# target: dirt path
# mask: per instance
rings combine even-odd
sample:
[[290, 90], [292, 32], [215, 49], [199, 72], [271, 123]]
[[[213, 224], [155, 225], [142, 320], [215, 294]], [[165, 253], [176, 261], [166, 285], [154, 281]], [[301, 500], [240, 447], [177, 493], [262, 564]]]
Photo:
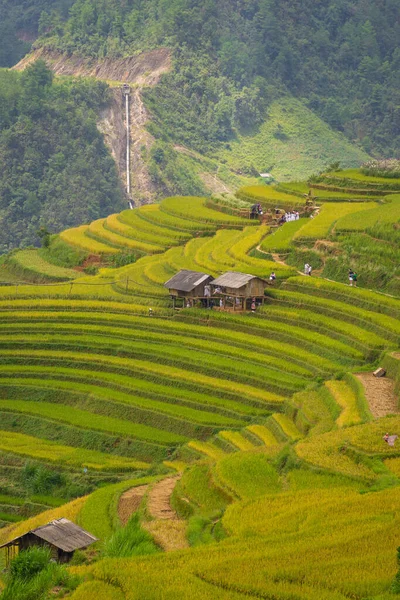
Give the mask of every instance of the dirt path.
[[395, 384], [393, 380], [386, 377], [374, 377], [372, 373], [360, 373], [355, 376], [360, 380], [364, 387], [366, 397], [372, 414], [376, 418], [385, 416], [389, 414], [399, 413], [398, 402], [394, 389]]
[[[281, 261], [279, 254], [275, 253], [271, 253], [271, 255], [275, 263], [281, 264], [285, 266], [289, 266], [282, 260]], [[305, 275], [304, 274], [302, 271], [298, 270], [297, 273], [301, 275]], [[258, 246], [257, 249], [258, 250], [265, 253], [266, 254], [263, 250], [260, 249], [260, 246]]]
[[148, 488], [147, 484], [142, 486], [134, 487], [122, 494], [119, 501], [118, 510], [118, 515], [120, 519], [122, 525], [125, 526], [133, 513], [137, 511], [146, 492]]
[[215, 174], [203, 172], [204, 173], [199, 173], [199, 176], [207, 188], [213, 193], [233, 193], [232, 189], [228, 186]]
[[171, 507], [170, 501], [172, 493], [177, 482], [180, 478], [180, 475], [173, 477], [169, 477], [155, 484], [149, 493], [147, 506], [149, 514], [154, 519], [144, 524], [144, 527], [151, 533], [157, 544], [161, 546], [166, 551], [171, 551], [189, 547], [185, 536], [186, 524], [185, 520], [180, 520], [175, 512]]

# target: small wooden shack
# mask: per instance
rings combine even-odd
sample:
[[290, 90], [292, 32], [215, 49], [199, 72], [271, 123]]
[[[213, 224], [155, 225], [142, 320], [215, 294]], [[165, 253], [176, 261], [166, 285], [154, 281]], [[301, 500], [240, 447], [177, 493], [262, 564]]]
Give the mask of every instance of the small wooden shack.
[[209, 285], [213, 278], [210, 275], [203, 273], [184, 269], [179, 272], [164, 284], [164, 287], [168, 288], [170, 294], [173, 299], [177, 298], [191, 299], [198, 298], [202, 298], [206, 296], [205, 287]]
[[227, 272], [211, 282], [211, 285], [215, 294], [216, 288], [220, 288], [224, 293], [233, 296], [237, 296], [249, 298], [252, 297], [263, 297], [265, 288], [268, 284], [268, 281], [256, 276], [237, 272]]
[[98, 539], [72, 522], [65, 518], [60, 518], [45, 525], [32, 530], [0, 546], [0, 548], [6, 548], [6, 561], [7, 567], [17, 552], [26, 550], [34, 546], [45, 547], [50, 548], [52, 558], [60, 563], [66, 563], [70, 561], [75, 551], [79, 549], [84, 549], [99, 540]]
[[254, 299], [259, 304], [264, 302], [264, 290], [268, 284], [267, 280], [261, 278], [253, 275], [236, 272], [227, 272], [211, 282], [211, 286], [213, 291], [213, 295], [221, 295], [224, 299], [224, 306], [232, 304], [234, 308], [239, 305], [242, 309], [251, 308]]

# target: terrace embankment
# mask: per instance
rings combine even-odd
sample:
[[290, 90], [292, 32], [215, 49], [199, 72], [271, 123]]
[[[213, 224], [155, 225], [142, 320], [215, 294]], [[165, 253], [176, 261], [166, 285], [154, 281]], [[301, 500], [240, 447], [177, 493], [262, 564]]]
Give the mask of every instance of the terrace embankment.
[[146, 128], [149, 117], [141, 97], [141, 91], [143, 87], [156, 85], [162, 75], [171, 69], [171, 51], [167, 48], [162, 48], [121, 59], [96, 59], [62, 53], [41, 47], [20, 61], [13, 69], [23, 70], [36, 60], [43, 59], [56, 75], [63, 76], [91, 77], [109, 82], [113, 85], [111, 101], [103, 111], [98, 122], [98, 128], [102, 133], [116, 163], [119, 174], [125, 185], [126, 181], [126, 163], [125, 159], [126, 141], [126, 130], [124, 118], [124, 107], [120, 89], [113, 86], [118, 83], [128, 83], [134, 87], [131, 97], [130, 110], [131, 134], [131, 180], [133, 196], [142, 204], [150, 203], [155, 199], [156, 190], [149, 175], [147, 165], [143, 158], [143, 149], [149, 151], [154, 141]]

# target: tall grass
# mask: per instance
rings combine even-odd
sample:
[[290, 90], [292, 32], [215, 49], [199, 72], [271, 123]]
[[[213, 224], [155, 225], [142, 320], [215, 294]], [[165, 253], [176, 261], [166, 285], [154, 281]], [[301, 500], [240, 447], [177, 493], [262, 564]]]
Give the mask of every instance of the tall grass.
[[104, 544], [103, 552], [103, 556], [109, 558], [126, 558], [130, 557], [156, 554], [160, 550], [153, 541], [151, 535], [141, 527], [138, 514], [136, 512], [129, 520], [126, 526], [117, 530]]

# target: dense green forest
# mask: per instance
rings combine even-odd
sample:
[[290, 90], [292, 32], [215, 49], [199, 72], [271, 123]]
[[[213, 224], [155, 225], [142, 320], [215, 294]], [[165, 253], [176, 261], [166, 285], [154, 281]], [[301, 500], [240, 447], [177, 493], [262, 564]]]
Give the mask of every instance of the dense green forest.
[[37, 61], [22, 74], [9, 71], [0, 71], [0, 162], [2, 166], [0, 173], [0, 253], [15, 247], [38, 243], [37, 231], [42, 225], [52, 232], [56, 232], [66, 227], [80, 224], [108, 214], [123, 207], [122, 193], [115, 165], [96, 126], [96, 114], [108, 101], [108, 86], [102, 82], [67, 79], [55, 82], [52, 73], [42, 61]]
[[72, 0], [0, 0], [0, 67], [8, 67], [12, 66], [30, 49], [31, 43], [37, 36], [39, 31], [41, 15], [51, 14], [56, 16], [60, 20], [68, 17], [68, 12], [74, 1]]
[[359, 143], [367, 152], [387, 156], [398, 154], [400, 145], [400, 8], [396, 0], [268, 0], [125, 0], [76, 0], [66, 21], [54, 3], [51, 11], [44, 11], [40, 19], [41, 43], [62, 50], [99, 57], [127, 55], [142, 49], [166, 45], [175, 49], [175, 69], [151, 94], [152, 108], [163, 129], [163, 135], [184, 141], [196, 149], [204, 151], [230, 139], [238, 128], [254, 128], [264, 119], [266, 109], [275, 96], [285, 90], [295, 95], [333, 127]]

